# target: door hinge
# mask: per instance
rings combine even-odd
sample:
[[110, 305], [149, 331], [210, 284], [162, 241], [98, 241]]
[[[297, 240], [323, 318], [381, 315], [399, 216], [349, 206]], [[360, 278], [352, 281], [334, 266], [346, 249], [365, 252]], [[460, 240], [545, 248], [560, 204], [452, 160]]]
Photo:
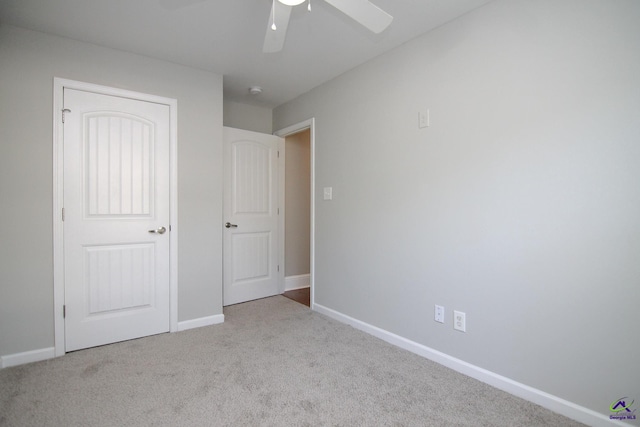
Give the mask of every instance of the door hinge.
[[66, 318], [66, 305], [63, 305], [63, 318]]
[[64, 223], [65, 220], [65, 210], [63, 207], [62, 210], [61, 218]]
[[62, 123], [65, 123], [65, 115], [66, 113], [70, 113], [71, 111], [70, 109], [66, 109], [66, 108], [62, 110]]
[[279, 159], [280, 155], [280, 153], [278, 150], [277, 152], [277, 156]]
[[280, 271], [280, 267], [278, 264], [277, 269], [278, 273]]

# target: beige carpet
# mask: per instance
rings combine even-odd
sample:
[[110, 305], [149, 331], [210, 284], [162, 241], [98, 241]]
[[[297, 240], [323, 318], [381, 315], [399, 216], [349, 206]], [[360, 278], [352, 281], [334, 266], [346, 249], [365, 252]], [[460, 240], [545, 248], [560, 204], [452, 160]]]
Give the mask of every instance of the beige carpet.
[[455, 372], [316, 313], [295, 302], [279, 296], [225, 308], [225, 324], [171, 334], [165, 334], [72, 353], [57, 359], [0, 370], [0, 426], [289, 426], [576, 426], [580, 424]]

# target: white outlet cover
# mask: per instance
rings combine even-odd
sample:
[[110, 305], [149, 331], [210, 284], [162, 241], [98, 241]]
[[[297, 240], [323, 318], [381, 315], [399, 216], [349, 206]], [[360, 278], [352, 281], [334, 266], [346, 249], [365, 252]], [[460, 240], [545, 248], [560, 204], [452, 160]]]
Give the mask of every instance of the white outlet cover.
[[453, 315], [454, 325], [454, 329], [462, 332], [466, 332], [466, 314], [463, 312], [458, 311], [454, 311], [454, 317]]

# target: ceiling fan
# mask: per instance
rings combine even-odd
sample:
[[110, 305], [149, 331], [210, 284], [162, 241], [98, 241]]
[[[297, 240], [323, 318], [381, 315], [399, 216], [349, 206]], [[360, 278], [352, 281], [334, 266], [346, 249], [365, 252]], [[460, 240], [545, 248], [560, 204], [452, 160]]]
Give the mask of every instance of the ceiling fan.
[[[376, 34], [382, 32], [389, 26], [393, 19], [393, 17], [368, 0], [324, 0], [324, 1]], [[288, 25], [292, 8], [307, 1], [309, 10], [311, 10], [311, 0], [272, 0], [272, 7], [263, 47], [263, 53], [273, 53], [281, 51], [284, 45]]]

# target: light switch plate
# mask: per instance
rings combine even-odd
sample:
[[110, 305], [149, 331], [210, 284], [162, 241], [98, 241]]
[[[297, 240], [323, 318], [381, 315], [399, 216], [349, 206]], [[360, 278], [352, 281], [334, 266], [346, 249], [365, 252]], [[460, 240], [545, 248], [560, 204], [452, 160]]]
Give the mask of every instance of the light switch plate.
[[445, 309], [444, 307], [439, 305], [435, 305], [434, 314], [434, 320], [437, 322], [441, 323], [445, 323]]
[[430, 110], [426, 109], [419, 112], [419, 128], [425, 128], [430, 126], [430, 116], [429, 111]]
[[324, 196], [324, 200], [332, 200], [332, 187], [324, 187], [323, 192]]

